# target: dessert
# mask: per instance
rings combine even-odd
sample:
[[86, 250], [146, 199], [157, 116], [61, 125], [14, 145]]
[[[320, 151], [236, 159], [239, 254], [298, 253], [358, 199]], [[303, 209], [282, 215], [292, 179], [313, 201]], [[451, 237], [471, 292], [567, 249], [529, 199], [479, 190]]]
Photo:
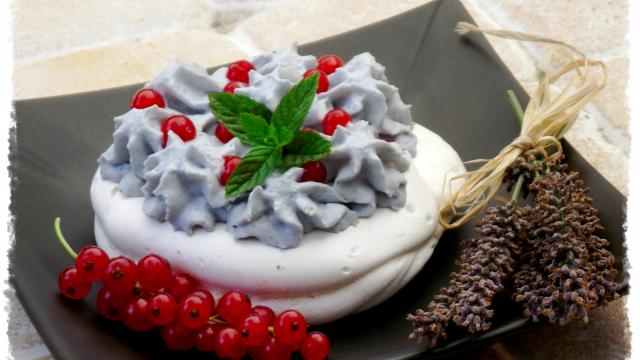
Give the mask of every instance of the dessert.
[[[210, 75], [201, 67], [175, 62], [144, 87], [144, 99], [134, 98], [132, 110], [115, 119], [114, 143], [101, 155], [91, 189], [97, 244], [112, 257], [120, 255], [136, 260], [152, 252], [167, 259], [173, 267], [194, 277], [218, 299], [222, 294], [235, 289], [248, 293], [256, 304], [264, 304], [279, 312], [293, 307], [302, 313], [310, 324], [324, 323], [371, 307], [387, 299], [408, 282], [426, 263], [439, 239], [438, 210], [456, 183], [448, 181], [465, 170], [456, 152], [436, 134], [412, 122], [409, 106], [403, 103], [396, 88], [387, 82], [383, 67], [368, 53], [360, 54], [345, 62], [332, 56], [320, 58], [298, 55], [295, 45], [220, 69]], [[226, 127], [219, 109], [210, 110], [210, 94], [237, 94], [254, 100], [252, 111], [276, 122], [280, 105], [304, 78], [316, 78], [316, 93], [301, 120], [303, 129], [290, 129], [296, 138], [279, 153], [281, 165], [301, 154], [284, 152], [300, 150], [307, 143], [295, 143], [298, 137], [331, 145], [324, 157], [287, 167], [272, 168], [265, 181], [228, 197], [238, 167], [260, 146], [239, 138], [237, 129]]]

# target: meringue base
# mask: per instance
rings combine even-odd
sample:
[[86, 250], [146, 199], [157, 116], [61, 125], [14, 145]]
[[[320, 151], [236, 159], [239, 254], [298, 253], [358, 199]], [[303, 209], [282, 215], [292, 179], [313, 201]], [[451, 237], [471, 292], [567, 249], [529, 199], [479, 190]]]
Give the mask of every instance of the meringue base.
[[[464, 167], [457, 153], [439, 136], [423, 127], [415, 124], [414, 131], [418, 139], [418, 155], [405, 175], [407, 179], [407, 204], [397, 212], [383, 207], [367, 218], [361, 218], [358, 224], [338, 233], [332, 233], [315, 230], [306, 234], [298, 247], [284, 250], [266, 245], [255, 239], [236, 240], [224, 228], [225, 224], [219, 223], [212, 232], [199, 229], [191, 235], [176, 230], [167, 222], [159, 223], [142, 212], [144, 197], [125, 197], [118, 191], [116, 183], [103, 180], [98, 171], [94, 177], [91, 187], [91, 197], [95, 215], [95, 233], [97, 244], [111, 256], [123, 255], [136, 260], [151, 252], [166, 258], [175, 270], [186, 272], [196, 278], [218, 298], [225, 292], [232, 289], [242, 290], [251, 296], [253, 304], [269, 305], [276, 313], [293, 307], [303, 313], [310, 324], [326, 323], [379, 304], [397, 292], [420, 271], [431, 255], [439, 239], [438, 209], [450, 192], [448, 179], [464, 171]], [[460, 182], [453, 182], [453, 188]]]

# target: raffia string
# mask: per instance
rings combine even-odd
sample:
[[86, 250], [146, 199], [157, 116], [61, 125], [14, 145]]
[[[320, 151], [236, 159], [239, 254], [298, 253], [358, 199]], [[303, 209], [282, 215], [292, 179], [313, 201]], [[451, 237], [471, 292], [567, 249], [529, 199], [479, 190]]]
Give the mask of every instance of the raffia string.
[[[484, 29], [465, 22], [459, 22], [455, 30], [461, 35], [471, 32], [479, 32], [507, 39], [545, 43], [558, 47], [556, 51], [565, 64], [544, 77], [531, 98], [525, 110], [520, 134], [493, 159], [485, 160], [485, 164], [477, 170], [468, 172], [455, 177], [451, 181], [462, 178], [466, 179], [461, 186], [440, 209], [440, 223], [444, 229], [451, 229], [466, 223], [483, 209], [499, 190], [506, 170], [521, 154], [533, 152], [547, 157], [561, 155], [562, 149], [559, 141], [574, 123], [583, 107], [605, 86], [607, 75], [606, 66], [603, 62], [589, 59], [578, 49], [561, 41], [520, 32], [496, 29]], [[552, 94], [549, 87], [565, 77], [567, 81], [558, 94]]]

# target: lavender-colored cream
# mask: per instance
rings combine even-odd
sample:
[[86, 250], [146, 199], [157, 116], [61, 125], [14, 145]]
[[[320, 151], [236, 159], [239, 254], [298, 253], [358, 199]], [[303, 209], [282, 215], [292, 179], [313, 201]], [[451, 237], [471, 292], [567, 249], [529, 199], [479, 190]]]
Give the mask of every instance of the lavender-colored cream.
[[[346, 127], [339, 127], [332, 137], [327, 137], [332, 143], [331, 155], [322, 160], [328, 171], [327, 183], [298, 182], [302, 170], [298, 168], [273, 173], [267, 181], [250, 192], [232, 199], [226, 199], [219, 178], [225, 155], [243, 156], [249, 149], [236, 138], [223, 145], [212, 133], [217, 121], [208, 108], [208, 93], [221, 91], [226, 83], [226, 68], [221, 68], [209, 76], [204, 68], [175, 61], [145, 86], [158, 90], [165, 99], [168, 108], [133, 109], [115, 119], [114, 143], [99, 157], [101, 178], [118, 183], [119, 192], [128, 197], [144, 197], [144, 213], [157, 220], [170, 222], [175, 230], [191, 233], [199, 227], [214, 232], [215, 222], [227, 222], [226, 230], [238, 238], [256, 238], [267, 244], [281, 249], [299, 246], [305, 232], [316, 230], [339, 232], [357, 223], [359, 217], [369, 217], [379, 206], [398, 210], [406, 204], [406, 180], [405, 175], [416, 152], [416, 138], [413, 133], [410, 106], [403, 103], [396, 88], [388, 83], [382, 66], [368, 52], [356, 56], [329, 76], [330, 88], [317, 95], [303, 126], [321, 130], [323, 116], [332, 108], [341, 108], [350, 114], [354, 120]], [[256, 69], [250, 72], [250, 81], [247, 87], [237, 89], [236, 93], [251, 97], [273, 110], [286, 92], [302, 79], [304, 72], [315, 67], [317, 63], [315, 56], [300, 56], [294, 44], [276, 53], [260, 55], [251, 60]], [[197, 130], [196, 139], [185, 142], [171, 132], [166, 148], [162, 148], [160, 124], [166, 117], [182, 113], [192, 120]]]

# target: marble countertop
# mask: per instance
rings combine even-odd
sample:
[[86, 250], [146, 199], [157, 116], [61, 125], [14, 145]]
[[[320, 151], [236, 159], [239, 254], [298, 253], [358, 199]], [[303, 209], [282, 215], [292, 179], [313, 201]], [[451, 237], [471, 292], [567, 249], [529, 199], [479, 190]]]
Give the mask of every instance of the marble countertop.
[[[293, 41], [304, 43], [353, 29], [429, 2], [424, 0], [166, 0], [58, 1], [53, 7], [46, 0], [13, 0], [14, 70], [14, 97], [19, 99], [87, 91], [146, 81], [155, 75], [173, 58], [212, 66], [278, 48]], [[562, 40], [580, 48], [589, 56], [606, 62], [609, 70], [608, 85], [587, 107], [566, 137], [583, 156], [619, 190], [627, 196], [630, 143], [628, 101], [625, 95], [629, 63], [626, 40], [628, 4], [626, 0], [587, 0], [578, 2], [569, 0], [461, 0], [480, 26], [527, 31]], [[567, 359], [623, 359], [630, 349], [628, 323], [623, 298], [593, 311], [590, 323], [557, 327], [551, 326], [494, 344], [478, 352], [479, 359], [546, 359], [552, 356]], [[540, 68], [544, 65], [545, 48], [490, 38], [490, 42], [528, 92], [534, 90]], [[10, 293], [9, 339], [15, 359], [50, 358], [49, 353], [14, 295]]]

